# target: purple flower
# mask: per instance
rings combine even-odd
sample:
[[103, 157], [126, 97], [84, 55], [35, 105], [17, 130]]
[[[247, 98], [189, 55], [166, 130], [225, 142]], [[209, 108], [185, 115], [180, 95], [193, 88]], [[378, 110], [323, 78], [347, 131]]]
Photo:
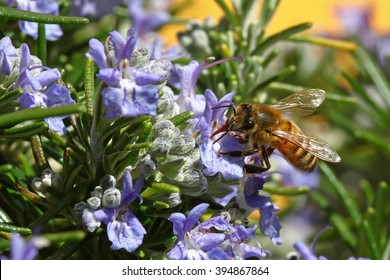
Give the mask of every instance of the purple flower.
[[113, 207], [108, 207], [94, 211], [94, 215], [96, 220], [104, 222], [107, 226], [107, 234], [109, 239], [112, 243], [111, 248], [115, 250], [123, 248], [129, 252], [133, 252], [142, 244], [143, 238], [146, 232], [143, 226], [135, 216], [127, 207], [138, 197], [142, 203], [142, 199], [139, 194], [142, 188], [144, 181], [144, 176], [139, 176], [133, 188], [132, 178], [129, 171], [127, 169], [125, 172], [120, 202], [119, 206]]
[[69, 14], [72, 16], [90, 16], [95, 18], [99, 18], [103, 16], [112, 12], [114, 8], [122, 2], [122, 0], [98, 0], [100, 1], [94, 0], [73, 0], [75, 1], [71, 1], [71, 6]]
[[336, 15], [338, 16], [340, 20], [344, 30], [348, 36], [356, 36], [363, 44], [363, 46], [369, 49], [372, 49], [376, 43], [377, 36], [370, 26], [370, 20], [372, 17], [372, 13], [371, 9], [363, 9], [356, 6], [346, 6], [342, 7], [337, 7], [335, 10]]
[[[298, 252], [301, 256], [301, 259], [306, 260], [327, 260], [327, 258], [323, 256], [317, 256], [315, 253], [315, 247], [317, 243], [320, 236], [326, 231], [333, 228], [330, 226], [326, 226], [320, 230], [315, 236], [313, 240], [310, 249], [304, 242], [300, 241], [297, 241], [293, 246]], [[367, 258], [363, 258], [361, 257], [357, 258], [353, 257], [349, 257], [348, 260], [368, 260]]]
[[266, 252], [260, 248], [260, 244], [256, 241], [258, 246], [252, 246], [245, 243], [246, 239], [254, 239], [254, 233], [256, 226], [249, 228], [242, 226], [234, 226], [221, 216], [215, 216], [199, 224], [199, 219], [208, 207], [208, 204], [203, 203], [194, 207], [189, 213], [187, 217], [181, 213], [174, 213], [168, 218], [173, 224], [173, 231], [178, 240], [173, 248], [167, 254], [168, 258], [181, 260], [190, 259], [243, 259], [251, 257], [264, 257]]
[[229, 135], [225, 135], [219, 142], [214, 143], [210, 138], [212, 128], [216, 121], [221, 120], [223, 121], [222, 117], [227, 108], [212, 109], [219, 106], [229, 105], [232, 103], [233, 93], [227, 94], [218, 101], [218, 100], [214, 93], [210, 90], [206, 90], [205, 95], [206, 103], [203, 115], [196, 126], [196, 128], [200, 130], [202, 143], [200, 145], [199, 150], [202, 162], [205, 167], [204, 172], [207, 176], [212, 176], [219, 172], [221, 173], [224, 179], [229, 180], [242, 178], [244, 161], [242, 157], [231, 157], [219, 154], [219, 152], [223, 152], [235, 150], [242, 150], [242, 146], [239, 144], [237, 139]]
[[[224, 254], [222, 249], [216, 249], [216, 247], [226, 239], [225, 234], [221, 233], [203, 233], [196, 227], [194, 230], [193, 228], [199, 221], [200, 216], [205, 212], [209, 205], [205, 203], [202, 203], [192, 209], [186, 218], [183, 213], [174, 213], [168, 218], [173, 224], [173, 232], [177, 238], [177, 241], [173, 248], [167, 254], [168, 258], [180, 260], [189, 259], [214, 259], [214, 255], [218, 256], [218, 259], [227, 259], [228, 255]], [[210, 250], [214, 249], [214, 251]]]
[[[90, 50], [86, 55], [93, 58], [100, 70], [97, 76], [109, 86], [103, 89], [102, 94], [107, 118], [130, 117], [136, 117], [142, 115], [156, 115], [159, 87], [158, 85], [165, 83], [174, 69], [170, 62], [165, 60], [153, 61], [148, 61], [135, 66], [131, 66], [133, 55], [135, 49], [137, 38], [137, 33], [135, 29], [129, 29], [126, 41], [116, 30], [110, 33], [110, 47], [113, 50], [107, 54], [104, 52], [105, 46], [95, 39], [90, 39]], [[112, 63], [115, 68], [109, 68]], [[152, 71], [148, 71], [148, 66]]]
[[314, 238], [310, 249], [304, 242], [300, 241], [296, 242], [293, 246], [298, 252], [304, 260], [324, 260], [328, 259], [323, 256], [319, 256], [317, 257], [314, 252], [314, 249], [317, 243], [320, 236], [321, 235], [326, 231], [330, 229], [332, 229], [332, 227], [328, 226], [326, 226], [317, 233]]
[[17, 56], [16, 51], [9, 37], [3, 37], [0, 41], [0, 74], [10, 75], [15, 62]]
[[373, 10], [371, 6], [363, 7], [363, 8], [356, 6], [351, 5], [349, 6], [337, 7], [335, 10], [336, 15], [339, 17], [342, 26], [347, 37], [352, 37], [358, 41], [364, 48], [374, 53], [383, 67], [387, 67], [387, 61], [386, 57], [390, 54], [390, 49], [389, 34], [381, 35], [376, 32], [372, 26]]
[[278, 245], [282, 243], [282, 240], [279, 235], [279, 232], [282, 227], [276, 214], [275, 215], [275, 211], [279, 210], [275, 205], [270, 202], [270, 198], [266, 196], [260, 195], [259, 192], [262, 189], [266, 179], [264, 175], [255, 174], [251, 177], [248, 177], [245, 182], [244, 191], [245, 200], [248, 206], [258, 209], [260, 212], [260, 228], [261, 232], [271, 239], [274, 244]]
[[[31, 58], [29, 49], [26, 44], [22, 44], [20, 48], [20, 72], [19, 77], [14, 86], [16, 88], [22, 88], [24, 92], [20, 99], [20, 103], [23, 108], [30, 108], [38, 106], [49, 107], [61, 106], [68, 104], [75, 104], [75, 101], [70, 96], [70, 94], [67, 88], [55, 83], [61, 76], [58, 69], [51, 69], [41, 65], [31, 66]], [[48, 124], [50, 129], [60, 133], [66, 133], [66, 129], [62, 120], [67, 116], [59, 116], [57, 117], [51, 117], [44, 119]]]
[[[16, 233], [12, 233], [10, 241], [10, 260], [34, 260], [38, 253], [38, 249], [44, 247], [48, 245], [48, 241], [44, 239], [38, 238], [37, 236], [33, 236], [29, 241], [25, 241], [21, 235]], [[0, 259], [9, 259], [4, 256], [0, 256]]]
[[[59, 15], [59, 6], [55, 0], [16, 0], [17, 6], [18, 9], [27, 11], [40, 13], [54, 15]], [[45, 24], [46, 39], [51, 41], [55, 41], [59, 39], [63, 34], [62, 30], [58, 24]], [[22, 31], [27, 34], [31, 36], [35, 39], [37, 39], [38, 33], [38, 23], [34, 22], [23, 21], [19, 21], [19, 26]], [[8, 5], [14, 5], [14, 1], [8, 1]]]
[[[194, 118], [200, 118], [203, 114], [205, 110], [205, 98], [203, 95], [199, 95], [195, 93], [196, 84], [201, 73], [205, 70], [213, 66], [232, 60], [238, 60], [242, 61], [242, 57], [238, 56], [236, 57], [227, 58], [216, 61], [210, 62], [210, 59], [205, 61], [200, 64], [196, 61], [192, 61], [187, 65], [178, 67], [176, 70], [179, 77], [179, 81], [180, 93], [176, 100], [180, 112], [187, 111], [189, 110], [194, 112]], [[226, 97], [227, 100], [230, 97]]]
[[[144, 1], [140, 0], [128, 0], [128, 8], [130, 16], [132, 21], [133, 27], [137, 29], [139, 32], [140, 37], [148, 33], [156, 30], [170, 20], [170, 14], [163, 10], [158, 7], [151, 7], [150, 11], [145, 11], [143, 4]], [[154, 1], [151, 1], [153, 5]]]

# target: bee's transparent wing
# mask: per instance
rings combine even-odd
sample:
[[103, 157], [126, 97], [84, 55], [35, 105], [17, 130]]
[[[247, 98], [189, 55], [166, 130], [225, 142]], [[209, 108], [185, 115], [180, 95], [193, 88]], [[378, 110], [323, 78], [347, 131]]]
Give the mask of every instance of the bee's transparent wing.
[[320, 139], [308, 136], [301, 134], [291, 132], [287, 132], [278, 130], [272, 132], [272, 134], [288, 141], [300, 147], [308, 152], [313, 155], [325, 161], [332, 162], [340, 162], [341, 159], [334, 149], [327, 143]]
[[321, 104], [325, 98], [325, 91], [318, 89], [306, 89], [292, 94], [283, 99], [278, 101], [270, 106], [277, 109], [281, 111], [284, 116], [289, 118], [308, 115], [314, 112]]

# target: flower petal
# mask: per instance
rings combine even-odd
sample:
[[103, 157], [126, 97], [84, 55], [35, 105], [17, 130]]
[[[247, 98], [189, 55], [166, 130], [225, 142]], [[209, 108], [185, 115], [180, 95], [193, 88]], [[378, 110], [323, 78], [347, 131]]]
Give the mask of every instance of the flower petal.
[[192, 237], [192, 240], [196, 242], [200, 249], [204, 251], [208, 251], [216, 247], [220, 244], [226, 239], [226, 235], [223, 233], [207, 233], [205, 234], [200, 234]]
[[142, 244], [143, 238], [146, 233], [145, 229], [139, 221], [132, 212], [126, 210], [126, 213], [122, 214], [121, 219], [123, 221], [114, 220], [110, 222], [107, 226], [107, 232], [109, 240], [112, 242], [111, 249], [117, 250], [123, 248], [129, 252], [133, 252]]
[[106, 68], [107, 68], [107, 60], [106, 55], [104, 51], [104, 47], [102, 43], [98, 40], [94, 38], [92, 38], [91, 40], [90, 38], [89, 45], [90, 49], [87, 53], [86, 56], [88, 57], [92, 57], [95, 62], [98, 66], [100, 70]]
[[126, 42], [122, 35], [117, 31], [113, 31], [109, 33], [114, 48], [116, 63], [119, 66], [122, 59], [122, 52], [126, 44]]
[[174, 246], [167, 254], [168, 259], [185, 260], [187, 256], [187, 252], [188, 252], [182, 241], [178, 241]]
[[188, 213], [187, 218], [184, 223], [184, 227], [183, 227], [185, 232], [189, 232], [199, 220], [199, 219], [209, 206], [209, 204], [205, 203], [203, 203], [196, 206]]
[[315, 260], [319, 259], [317, 257], [306, 244], [301, 241], [297, 241], [299, 242], [294, 243], [293, 247], [297, 250], [304, 260]]
[[115, 219], [116, 214], [118, 210], [115, 208], [105, 208], [98, 210], [94, 211], [94, 216], [98, 221], [102, 221], [106, 224], [110, 223], [111, 221]]
[[274, 213], [274, 205], [270, 202], [269, 205], [260, 209], [260, 226], [261, 232], [270, 238], [275, 245], [277, 245], [282, 244], [282, 240], [279, 235], [279, 232], [282, 227], [280, 223], [279, 222], [278, 216]]

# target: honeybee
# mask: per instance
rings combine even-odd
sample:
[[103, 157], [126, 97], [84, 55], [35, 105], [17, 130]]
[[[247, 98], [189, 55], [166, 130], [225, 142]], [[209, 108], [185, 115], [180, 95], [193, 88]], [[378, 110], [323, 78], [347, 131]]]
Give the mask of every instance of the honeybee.
[[[235, 109], [233, 106], [233, 113], [222, 126], [213, 133], [210, 138], [220, 133], [225, 133], [213, 142], [215, 143], [228, 133], [237, 138], [241, 144], [247, 144], [247, 148], [241, 151], [220, 152], [220, 154], [238, 157], [257, 154], [261, 154], [261, 164], [247, 164], [243, 167], [246, 173], [259, 173], [267, 170], [271, 167], [268, 158], [272, 153], [276, 149], [294, 166], [298, 169], [307, 172], [312, 172], [315, 168], [319, 159], [326, 161], [335, 163], [341, 160], [339, 156], [332, 148], [329, 144], [320, 139], [304, 135], [301, 130], [294, 122], [290, 120], [293, 117], [309, 115], [325, 100], [325, 91], [318, 89], [307, 89], [295, 93], [271, 105], [250, 103], [241, 103]], [[231, 105], [219, 107], [230, 107]]]

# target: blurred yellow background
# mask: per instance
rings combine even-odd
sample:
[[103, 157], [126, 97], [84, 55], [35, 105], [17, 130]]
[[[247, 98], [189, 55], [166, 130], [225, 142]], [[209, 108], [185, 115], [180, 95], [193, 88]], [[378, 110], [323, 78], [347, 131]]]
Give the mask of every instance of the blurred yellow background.
[[[336, 34], [341, 31], [335, 12], [335, 8], [340, 6], [351, 5], [362, 7], [371, 7], [373, 15], [371, 24], [373, 29], [380, 33], [388, 33], [390, 30], [390, 0], [281, 0], [277, 11], [268, 28], [268, 33], [273, 33], [292, 25], [308, 21], [313, 23], [312, 32], [331, 32]], [[211, 16], [217, 21], [222, 14], [221, 10], [213, 0], [194, 0], [186, 10], [177, 15], [181, 18], [196, 18], [202, 20], [207, 16]], [[176, 39], [176, 33], [185, 27], [178, 25], [171, 25], [162, 31], [166, 37], [170, 38], [172, 44]], [[187, 0], [174, 0], [175, 5]], [[259, 0], [259, 3], [263, 2]]]

